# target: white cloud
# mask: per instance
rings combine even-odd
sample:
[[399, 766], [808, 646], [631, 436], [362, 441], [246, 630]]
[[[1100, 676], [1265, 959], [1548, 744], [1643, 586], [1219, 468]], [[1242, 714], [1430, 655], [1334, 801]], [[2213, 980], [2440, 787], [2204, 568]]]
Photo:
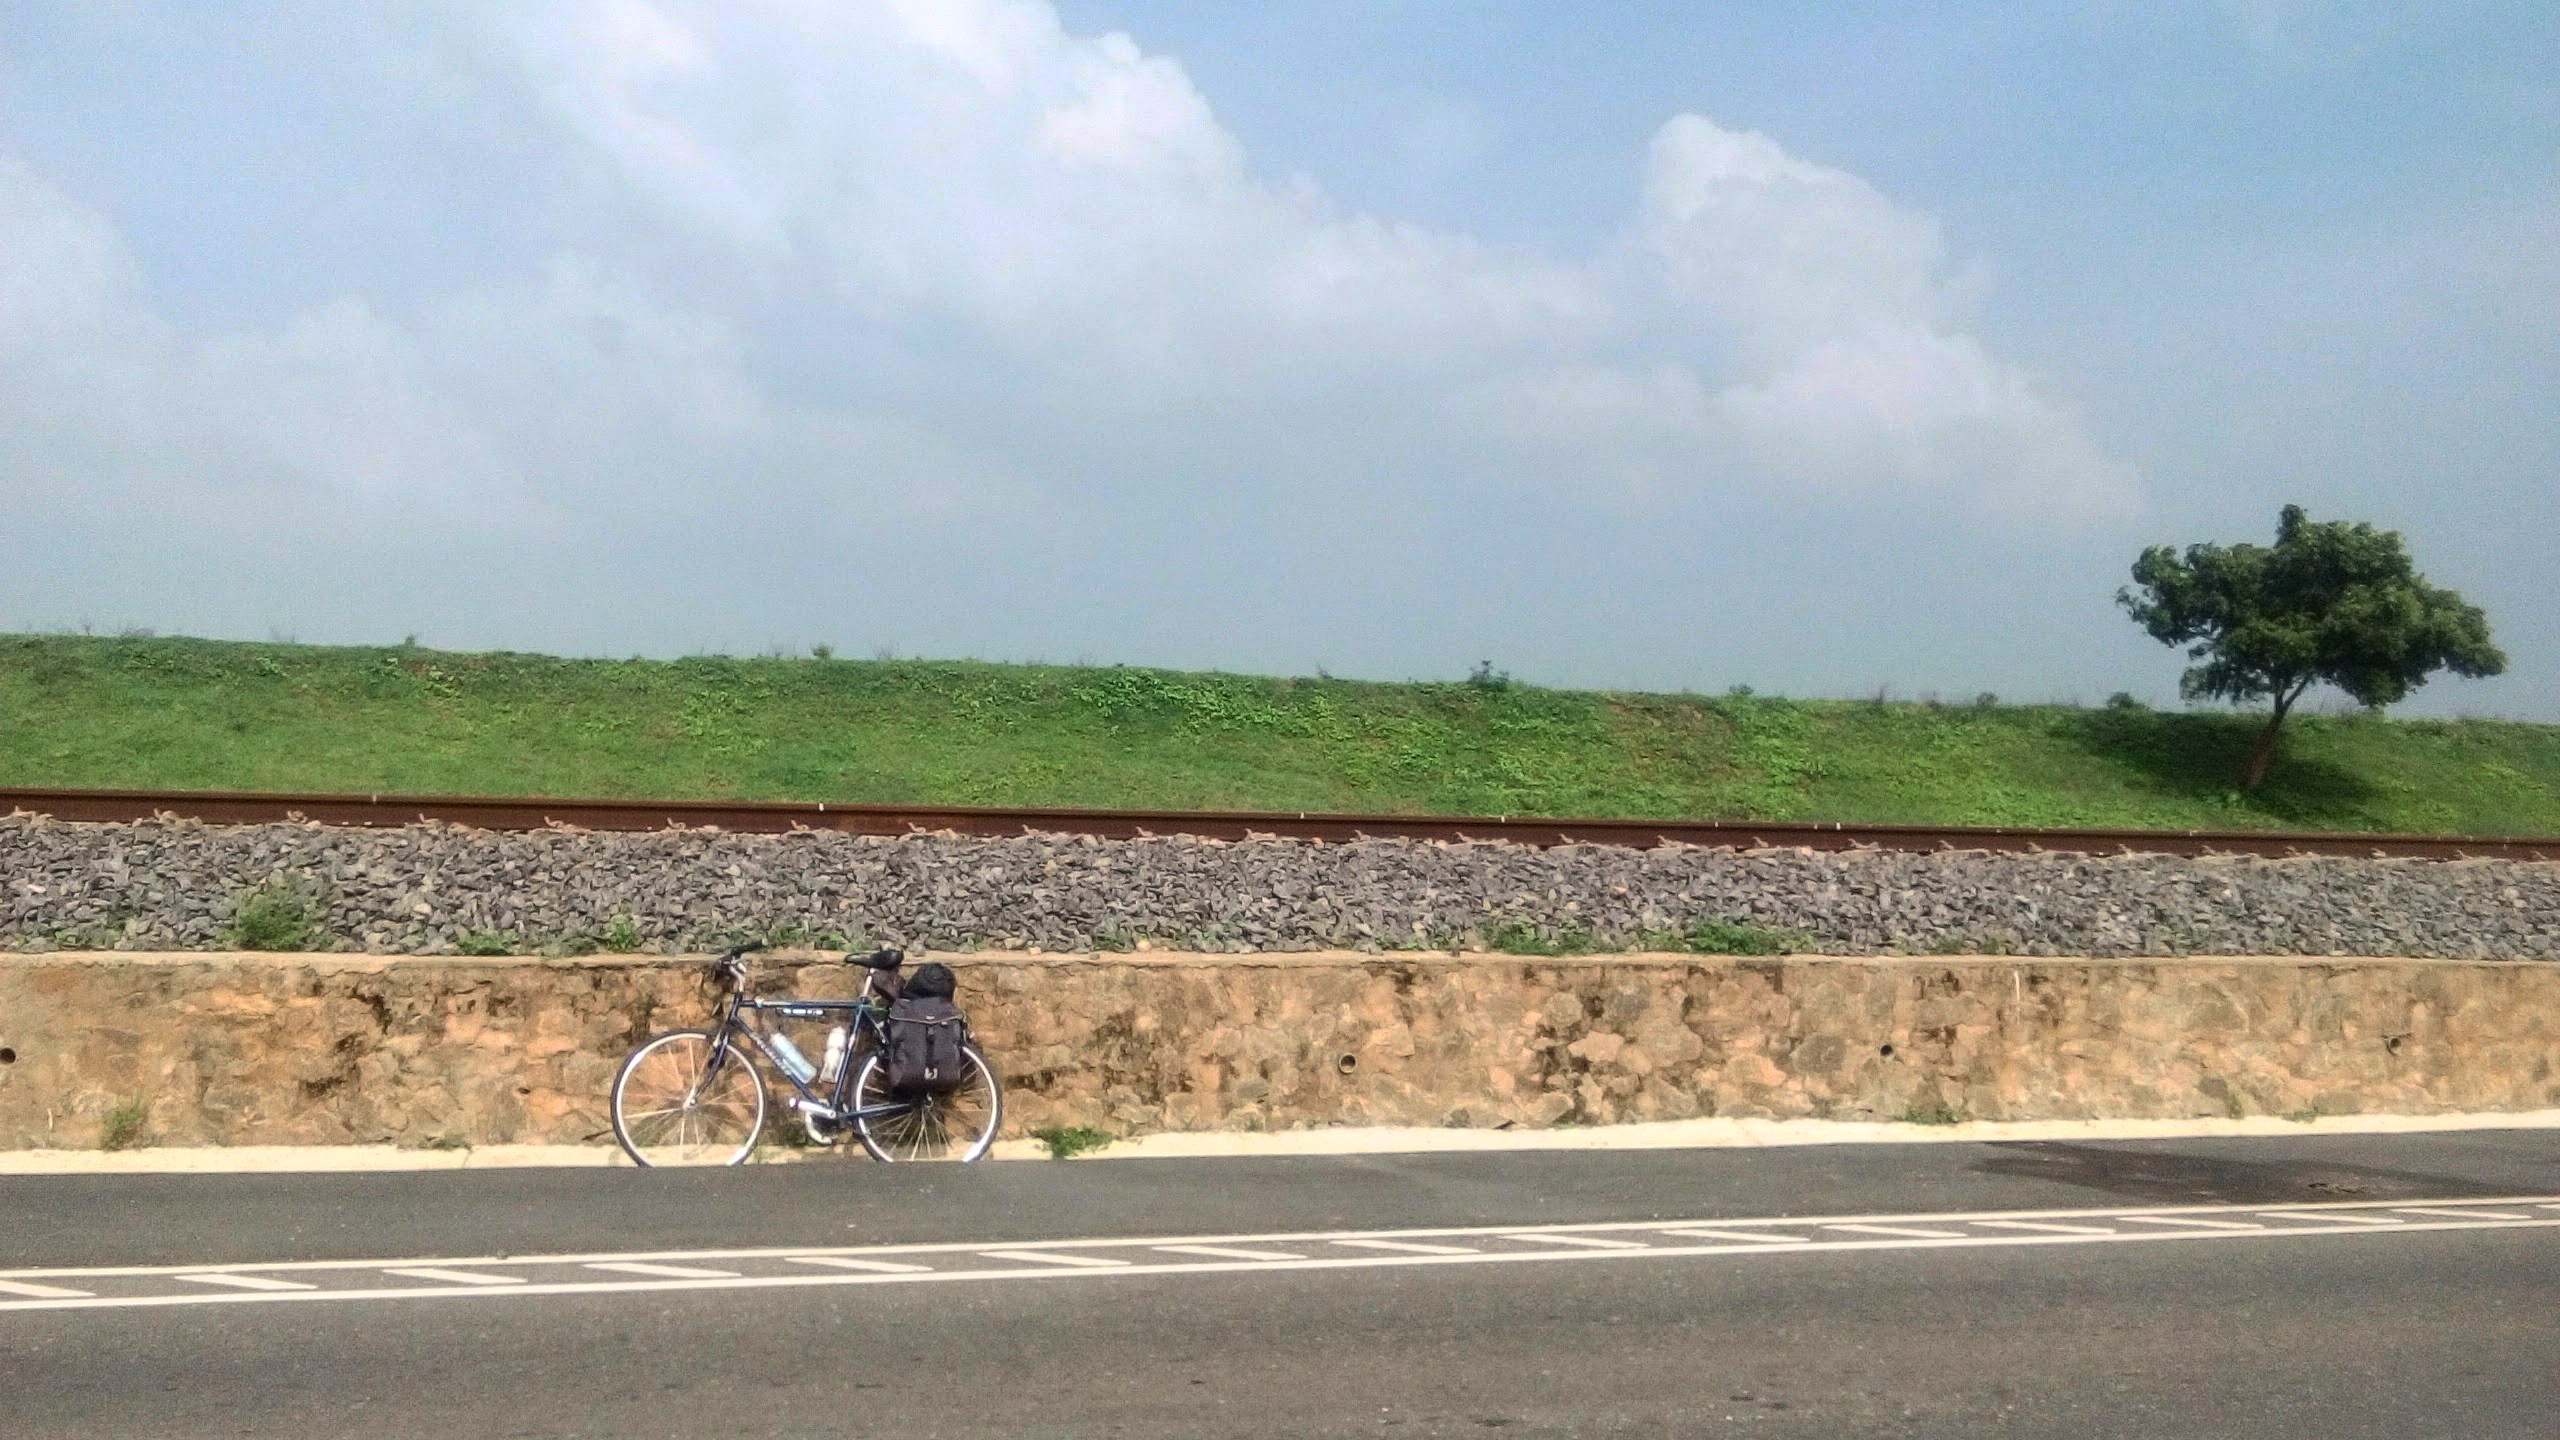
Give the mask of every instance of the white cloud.
[[[1641, 207], [1612, 252], [1579, 260], [1534, 256], [1334, 207], [1311, 181], [1261, 179], [1179, 64], [1118, 35], [1070, 37], [1044, 3], [895, 4], [874, 12], [808, 4], [646, 6], [623, 0], [523, 19], [511, 6], [493, 28], [503, 52], [633, 191], [733, 239], [749, 263], [782, 264], [873, 315], [961, 328], [999, 347], [1023, 391], [1073, 414], [1400, 393], [1412, 413], [1476, 417], [1518, 395], [1541, 397], [1498, 431], [1548, 435], [1533, 464], [1552, 473], [1558, 444], [1582, 448], [1597, 472], [1625, 469], [1613, 437], [1641, 433], [1648, 471], [1687, 487], [1946, 496], [2061, 513], [2121, 510], [2136, 491], [2130, 468], [2103, 456], [2070, 414], [1960, 328], [1965, 288], [1951, 279], [1938, 226], [1851, 175], [1802, 160], [1768, 137], [1683, 114], [1654, 137]], [[1622, 370], [1597, 413], [1574, 415], [1597, 375]], [[1628, 398], [1650, 390], [1663, 408], [1630, 418]], [[1414, 438], [1481, 452], [1481, 436]]]
[[1764, 136], [1682, 114], [1653, 137], [1640, 201], [1617, 242], [1590, 256], [1544, 255], [1339, 207], [1309, 178], [1262, 176], [1179, 63], [1121, 36], [1073, 37], [1042, 0], [894, 0], [890, 3], [509, 0], [435, 42], [474, 74], [456, 95], [509, 86], [531, 98], [559, 193], [501, 197], [557, 237], [550, 263], [405, 304], [349, 293], [268, 327], [196, 334], [162, 317], [109, 220], [0, 155], [0, 441], [7, 521], [163, 516], [316, 535], [569, 534], [598, 525], [652, 527], [674, 549], [752, 504], [794, 518], [812, 543], [894, 544], [920, 524], [1127, 535], [1197, 511], [1195, 484], [1279, 502], [1360, 482], [1427, 513], [1491, 489], [1618, 506], [1726, 495], [2015, 512], [2068, 521], [2131, 504], [2138, 482], [2028, 377], [1966, 330], [1966, 299], [1935, 221]]

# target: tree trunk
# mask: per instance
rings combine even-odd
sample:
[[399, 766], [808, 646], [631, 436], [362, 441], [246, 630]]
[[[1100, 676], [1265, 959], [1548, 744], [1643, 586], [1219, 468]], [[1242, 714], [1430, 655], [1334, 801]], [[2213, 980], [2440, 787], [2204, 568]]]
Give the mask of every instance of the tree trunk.
[[2241, 776], [2242, 791], [2254, 791], [2262, 784], [2272, 765], [2279, 728], [2304, 687], [2298, 686], [2290, 692], [2279, 692], [2268, 720], [2258, 737]]

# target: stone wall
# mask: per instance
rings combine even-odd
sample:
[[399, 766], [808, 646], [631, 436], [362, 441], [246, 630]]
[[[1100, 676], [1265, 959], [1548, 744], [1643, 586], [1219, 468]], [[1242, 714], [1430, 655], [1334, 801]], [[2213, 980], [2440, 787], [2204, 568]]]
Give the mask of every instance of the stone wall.
[[[1009, 1131], [1088, 1123], [1122, 1135], [1165, 1129], [1276, 1128], [1326, 1124], [1541, 1125], [1723, 1116], [1878, 1118], [1959, 1114], [1981, 1119], [2518, 1110], [2560, 1106], [2560, 967], [2530, 963], [2374, 960], [1717, 959], [1675, 954], [1572, 958], [1324, 953], [1287, 956], [1001, 954], [957, 957], [964, 1003], [1008, 1083]], [[150, 1144], [579, 1142], [605, 1137], [604, 1093], [621, 1054], [648, 1032], [697, 1022], [708, 1009], [704, 964], [665, 958], [504, 959], [96, 953], [0, 956], [0, 1147], [97, 1145], [110, 1110], [140, 1102]], [[809, 959], [767, 964], [771, 987], [811, 995], [848, 993], [845, 968]]]
[[1725, 938], [1708, 948], [1782, 935], [1795, 950], [1841, 954], [1985, 952], [2049, 955], [2311, 954], [2560, 959], [2560, 864], [2331, 858], [2268, 860], [2038, 854], [1756, 851], [1374, 841], [1350, 844], [956, 836], [735, 835], [704, 831], [491, 833], [438, 825], [379, 830], [301, 825], [75, 824], [0, 817], [0, 949], [178, 950], [229, 946], [241, 899], [263, 890], [311, 913], [311, 948], [414, 955], [486, 948], [700, 950], [749, 936], [785, 935], [821, 944], [893, 943], [932, 950], [1155, 948], [1229, 952], [1454, 948], [1670, 949], [1707, 921]]

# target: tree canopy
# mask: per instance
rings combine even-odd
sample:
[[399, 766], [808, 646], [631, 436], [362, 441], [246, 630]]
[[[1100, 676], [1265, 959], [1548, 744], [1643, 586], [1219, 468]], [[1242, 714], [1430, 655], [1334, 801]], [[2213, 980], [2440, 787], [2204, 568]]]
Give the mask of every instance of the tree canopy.
[[2117, 599], [2155, 639], [2186, 647], [2195, 664], [2181, 678], [2186, 699], [2271, 700], [2271, 713], [2240, 779], [2244, 789], [2259, 785], [2271, 763], [2277, 730], [2296, 701], [2315, 682], [2332, 685], [2363, 705], [2379, 708], [2399, 701], [2439, 669], [2474, 678], [2503, 672], [2506, 658], [2492, 642], [2485, 614], [2453, 591], [2432, 585], [2416, 572], [2398, 533], [2359, 522], [2313, 522], [2298, 504], [2281, 512], [2275, 546], [2191, 544], [2182, 555], [2170, 546], [2147, 547], [2131, 569], [2136, 585], [2119, 590]]

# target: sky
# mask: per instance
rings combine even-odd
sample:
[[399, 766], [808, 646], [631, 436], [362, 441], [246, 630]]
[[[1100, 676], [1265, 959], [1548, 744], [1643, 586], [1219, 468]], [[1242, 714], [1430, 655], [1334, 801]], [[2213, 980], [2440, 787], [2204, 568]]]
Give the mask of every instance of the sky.
[[443, 5], [21, 0], [0, 9], [0, 626], [619, 655], [807, 651], [1454, 679], [1484, 661], [1536, 684], [1642, 689], [2174, 703], [2181, 658], [2146, 638], [2112, 601], [2143, 545], [2270, 540], [2283, 504], [2402, 531], [2422, 571], [2486, 608], [2510, 672], [2423, 689], [2404, 713], [2560, 717], [2560, 97], [2560, 7], [2526, 3], [1494, 3], [1326, 0], [1255, 6], [1132, 0], [457, 0]]

